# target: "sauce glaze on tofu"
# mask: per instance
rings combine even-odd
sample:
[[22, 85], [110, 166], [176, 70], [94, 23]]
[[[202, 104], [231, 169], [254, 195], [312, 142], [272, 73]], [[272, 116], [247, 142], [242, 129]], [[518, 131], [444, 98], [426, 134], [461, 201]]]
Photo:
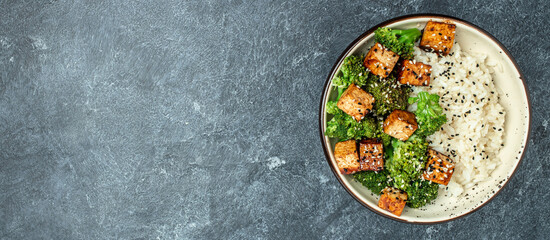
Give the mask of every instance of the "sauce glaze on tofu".
[[401, 84], [413, 85], [418, 86], [428, 86], [430, 83], [431, 69], [431, 65], [425, 64], [421, 62], [418, 62], [414, 60], [404, 60], [401, 65], [401, 68], [399, 72], [398, 79]]
[[418, 127], [415, 114], [407, 111], [401, 110], [394, 110], [385, 120], [383, 126], [384, 132], [389, 135], [402, 141], [406, 141], [414, 132]]
[[357, 149], [357, 145], [355, 140], [349, 140], [345, 141], [336, 143], [334, 154], [339, 169], [342, 174], [352, 174], [357, 172], [360, 170], [359, 157]]
[[390, 73], [393, 69], [399, 59], [399, 55], [381, 45], [380, 43], [376, 43], [369, 51], [364, 60], [364, 66], [369, 69], [372, 73], [381, 77], [386, 78]]
[[362, 120], [367, 113], [369, 113], [373, 106], [375, 100], [373, 96], [354, 84], [351, 84], [344, 92], [337, 103], [337, 107], [343, 111], [347, 114], [353, 117], [358, 122]]
[[406, 192], [403, 191], [396, 188], [388, 187], [382, 191], [382, 194], [379, 200], [378, 205], [379, 207], [392, 213], [395, 215], [400, 216], [406, 204], [406, 201], [408, 197]]
[[426, 166], [426, 171], [422, 174], [423, 179], [444, 185], [448, 185], [454, 171], [454, 164], [451, 159], [447, 156], [432, 149], [428, 149], [428, 160]]
[[431, 50], [441, 55], [448, 55], [453, 47], [455, 37], [456, 25], [446, 23], [430, 21], [426, 24], [419, 46], [419, 47], [426, 50]]
[[359, 145], [360, 167], [360, 171], [382, 171], [384, 168], [384, 161], [383, 157], [384, 151], [383, 145], [379, 139], [368, 139], [360, 141]]

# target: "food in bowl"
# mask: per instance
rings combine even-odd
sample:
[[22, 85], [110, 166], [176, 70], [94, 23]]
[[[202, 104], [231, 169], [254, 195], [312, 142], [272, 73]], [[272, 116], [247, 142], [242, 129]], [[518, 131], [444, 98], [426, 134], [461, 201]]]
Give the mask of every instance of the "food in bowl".
[[[326, 102], [326, 112], [333, 117], [327, 123], [325, 135], [339, 140], [334, 149], [335, 159], [341, 173], [351, 175], [374, 193], [380, 195], [378, 206], [398, 216], [402, 213], [405, 206], [418, 208], [431, 203], [438, 195], [441, 187], [452, 196], [460, 197], [464, 189], [488, 178], [500, 160], [497, 155], [502, 143], [505, 111], [498, 102], [499, 98], [491, 79], [491, 66], [487, 65], [482, 54], [464, 52], [454, 40], [456, 28], [453, 23], [429, 21], [423, 32], [415, 28], [405, 30], [381, 28], [375, 31], [375, 42], [365, 57], [352, 55], [345, 59], [338, 74], [332, 79], [332, 85], [339, 91], [336, 100]], [[420, 40], [419, 46], [414, 46]]]

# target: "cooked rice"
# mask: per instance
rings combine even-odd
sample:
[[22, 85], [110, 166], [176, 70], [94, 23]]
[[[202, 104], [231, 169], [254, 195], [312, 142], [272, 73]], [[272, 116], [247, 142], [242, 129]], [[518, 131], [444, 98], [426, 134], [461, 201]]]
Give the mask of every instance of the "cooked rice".
[[498, 156], [503, 140], [505, 112], [503, 108], [499, 103], [499, 94], [495, 87], [491, 74], [495, 65], [487, 61], [485, 54], [462, 52], [459, 44], [455, 44], [452, 53], [447, 56], [439, 57], [434, 53], [429, 53], [419, 49], [415, 49], [415, 60], [431, 65], [432, 71], [430, 87], [415, 87], [414, 95], [421, 91], [426, 91], [437, 94], [441, 97], [440, 102], [448, 119], [447, 123], [442, 126], [442, 130], [437, 132], [428, 138], [433, 148], [451, 157], [455, 163], [455, 172], [448, 186], [448, 193], [452, 196], [460, 196], [464, 190], [472, 187], [477, 183], [489, 179], [494, 169], [500, 164], [501, 160]]

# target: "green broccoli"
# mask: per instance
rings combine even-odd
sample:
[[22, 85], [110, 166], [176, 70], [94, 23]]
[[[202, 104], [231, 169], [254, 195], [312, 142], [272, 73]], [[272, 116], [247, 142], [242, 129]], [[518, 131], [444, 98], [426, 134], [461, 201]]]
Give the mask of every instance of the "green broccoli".
[[394, 75], [390, 75], [386, 78], [381, 78], [373, 74], [371, 74], [365, 87], [367, 92], [369, 92], [375, 98], [375, 102], [373, 108], [373, 112], [378, 116], [384, 117], [390, 113], [395, 109], [406, 110], [408, 104], [407, 100], [411, 91], [411, 88], [405, 85], [398, 84]]
[[380, 195], [382, 190], [388, 186], [390, 184], [388, 183], [389, 177], [389, 173], [387, 170], [383, 170], [379, 172], [371, 171], [365, 171], [357, 173], [353, 175], [355, 179], [374, 193], [378, 195]]
[[439, 96], [436, 94], [430, 94], [424, 91], [418, 94], [417, 97], [412, 97], [408, 99], [409, 104], [417, 103], [417, 109], [415, 112], [416, 118], [419, 124], [419, 128], [416, 130], [415, 134], [422, 136], [428, 136], [438, 131], [441, 127], [447, 120], [446, 116], [443, 112], [443, 108], [439, 104]]
[[327, 128], [325, 134], [326, 135], [332, 138], [337, 138], [340, 140], [347, 140], [352, 139], [359, 140], [363, 138], [378, 138], [382, 140], [384, 147], [390, 146], [391, 144], [392, 137], [383, 132], [383, 119], [377, 120], [375, 118], [367, 116], [360, 122], [358, 122], [337, 107], [337, 101], [328, 101], [326, 107], [327, 113], [333, 115], [333, 118], [327, 122]]
[[401, 141], [397, 139], [393, 139], [392, 144], [393, 149], [389, 149], [391, 154], [385, 163], [385, 167], [389, 172], [394, 181], [393, 182], [394, 187], [404, 190], [408, 188], [411, 182], [419, 178], [424, 168], [427, 157], [426, 154], [428, 148], [428, 144], [424, 138], [414, 134], [406, 141]]
[[342, 113], [342, 109], [341, 111], [337, 106], [337, 101], [328, 101], [326, 106], [326, 110], [328, 114], [335, 115]]
[[410, 207], [414, 208], [418, 208], [423, 206], [429, 203], [433, 200], [437, 198], [439, 185], [436, 183], [430, 183], [429, 181], [425, 181], [420, 179], [417, 179], [408, 186], [405, 191], [406, 191], [408, 195], [407, 204]]
[[374, 118], [370, 117], [366, 117], [359, 122], [353, 119], [350, 115], [346, 114], [341, 110], [336, 107], [336, 101], [329, 101], [327, 104], [327, 113], [334, 115], [332, 119], [327, 122], [327, 128], [324, 134], [332, 138], [337, 138], [340, 140], [347, 140], [352, 139], [359, 140], [363, 138], [374, 138], [378, 136], [380, 131], [378, 126], [379, 125]]
[[349, 85], [354, 84], [360, 87], [364, 86], [367, 82], [369, 74], [368, 70], [363, 66], [363, 60], [362, 62], [363, 57], [360, 57], [352, 55], [344, 59], [341, 69], [342, 74], [337, 76], [333, 78], [332, 83], [333, 86], [337, 87], [338, 95], [337, 99], [339, 99], [344, 91]]
[[384, 132], [383, 127], [383, 125], [384, 119], [380, 118], [378, 121], [378, 129], [376, 137], [382, 141], [385, 150], [386, 149], [391, 148], [391, 145], [393, 137], [392, 137]]
[[397, 54], [401, 57], [405, 59], [412, 59], [414, 50], [414, 43], [419, 39], [421, 35], [421, 31], [416, 28], [413, 28], [405, 30], [391, 29], [392, 28], [382, 27], [375, 30], [375, 37], [376, 41]]
[[388, 147], [391, 146], [392, 138], [391, 136], [385, 133], [384, 133], [382, 128], [381, 127], [378, 133], [377, 138], [381, 139], [384, 147]]

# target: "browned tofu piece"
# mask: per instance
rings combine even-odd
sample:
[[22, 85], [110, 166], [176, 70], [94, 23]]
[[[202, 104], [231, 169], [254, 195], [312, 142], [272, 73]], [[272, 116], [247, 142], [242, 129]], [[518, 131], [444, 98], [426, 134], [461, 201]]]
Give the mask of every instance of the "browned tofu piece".
[[399, 55], [381, 45], [380, 43], [376, 43], [369, 51], [364, 60], [364, 66], [370, 70], [374, 74], [386, 78], [393, 69], [399, 59]]
[[337, 103], [337, 107], [346, 113], [351, 116], [357, 121], [361, 121], [364, 117], [372, 108], [375, 100], [373, 96], [365, 91], [354, 84], [351, 84], [344, 92], [341, 97]]
[[382, 191], [382, 194], [378, 204], [379, 207], [392, 213], [397, 216], [400, 216], [406, 204], [407, 196], [408, 198], [407, 193], [395, 188], [387, 187]]
[[443, 55], [449, 54], [453, 46], [455, 37], [456, 25], [446, 23], [429, 21], [426, 25], [420, 42], [419, 47], [426, 50], [432, 50], [437, 53]]
[[454, 171], [454, 164], [451, 159], [447, 156], [434, 150], [429, 149], [428, 154], [428, 159], [425, 172], [424, 172], [422, 177], [426, 180], [428, 180], [439, 184], [446, 185], [448, 184], [451, 178]]
[[401, 84], [413, 85], [418, 86], [428, 86], [430, 83], [431, 65], [426, 64], [412, 60], [404, 60], [401, 65], [401, 68], [399, 72], [398, 79]]
[[389, 135], [402, 141], [406, 141], [414, 132], [418, 127], [414, 113], [402, 110], [394, 110], [385, 120], [383, 126], [384, 132]]
[[336, 143], [334, 154], [339, 169], [342, 174], [352, 174], [360, 170], [359, 157], [357, 150], [357, 145], [355, 140], [349, 140], [345, 141]]
[[383, 144], [377, 139], [369, 139], [360, 141], [359, 145], [360, 169], [362, 171], [379, 171], [383, 170], [384, 163], [383, 156]]

